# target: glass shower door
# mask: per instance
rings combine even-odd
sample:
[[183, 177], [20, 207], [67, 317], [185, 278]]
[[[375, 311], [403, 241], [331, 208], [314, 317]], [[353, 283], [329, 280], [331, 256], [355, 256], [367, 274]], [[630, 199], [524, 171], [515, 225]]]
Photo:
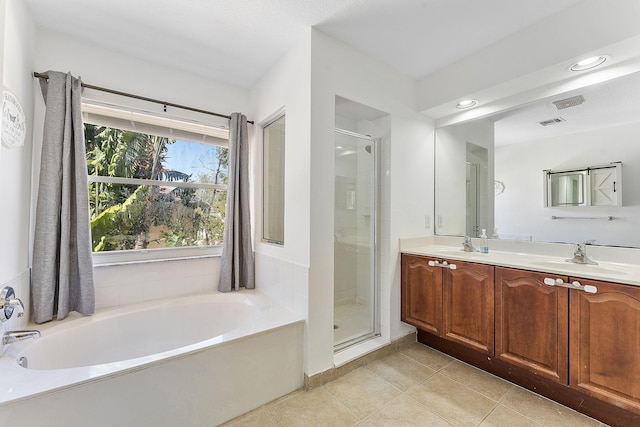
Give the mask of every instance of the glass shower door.
[[371, 137], [336, 128], [335, 137], [335, 189], [334, 212], [334, 350], [338, 351], [379, 334], [378, 305], [376, 267], [376, 209], [377, 195], [376, 172], [376, 143]]

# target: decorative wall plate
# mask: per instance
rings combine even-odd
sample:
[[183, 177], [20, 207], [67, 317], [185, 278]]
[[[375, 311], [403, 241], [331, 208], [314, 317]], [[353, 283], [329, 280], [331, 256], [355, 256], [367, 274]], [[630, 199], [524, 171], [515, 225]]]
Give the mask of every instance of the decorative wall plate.
[[496, 196], [502, 194], [504, 191], [505, 190], [505, 186], [503, 182], [501, 181], [496, 180], [494, 183], [494, 187], [495, 193]]
[[20, 103], [15, 95], [10, 91], [5, 89], [2, 93], [1, 141], [2, 145], [8, 148], [16, 148], [24, 145], [26, 130], [25, 116]]

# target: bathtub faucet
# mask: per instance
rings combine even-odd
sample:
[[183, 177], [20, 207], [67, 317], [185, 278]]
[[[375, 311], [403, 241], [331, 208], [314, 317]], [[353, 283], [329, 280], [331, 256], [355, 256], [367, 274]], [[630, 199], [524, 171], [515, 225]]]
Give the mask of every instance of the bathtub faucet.
[[8, 331], [3, 334], [2, 339], [2, 344], [7, 345], [15, 342], [33, 338], [34, 339], [40, 338], [41, 333], [37, 330], [19, 330], [15, 331]]
[[12, 287], [6, 285], [0, 292], [0, 321], [4, 322], [5, 321], [11, 318], [15, 311], [17, 313], [17, 317], [21, 317], [24, 313], [24, 304], [20, 299], [15, 297], [15, 293]]

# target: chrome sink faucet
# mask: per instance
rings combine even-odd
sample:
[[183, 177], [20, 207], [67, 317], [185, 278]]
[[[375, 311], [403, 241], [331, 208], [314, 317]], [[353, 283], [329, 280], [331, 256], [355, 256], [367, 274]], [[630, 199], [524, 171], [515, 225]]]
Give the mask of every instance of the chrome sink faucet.
[[565, 260], [568, 262], [579, 264], [598, 265], [598, 263], [590, 259], [587, 254], [586, 249], [586, 245], [591, 244], [595, 241], [594, 240], [591, 240], [580, 243], [575, 243], [574, 248], [573, 258]]
[[472, 241], [470, 236], [464, 236], [464, 239], [462, 243], [463, 247], [463, 251], [468, 252], [479, 252], [479, 250], [473, 247]]

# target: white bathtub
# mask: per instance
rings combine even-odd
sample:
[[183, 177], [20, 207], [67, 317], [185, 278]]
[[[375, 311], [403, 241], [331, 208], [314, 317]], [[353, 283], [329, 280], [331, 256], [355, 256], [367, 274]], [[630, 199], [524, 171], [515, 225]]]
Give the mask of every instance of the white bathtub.
[[[239, 293], [201, 295], [108, 309], [89, 317], [74, 314], [63, 321], [33, 326], [42, 332], [41, 339], [10, 344], [0, 358], [0, 425], [95, 426], [105, 425], [160, 426], [166, 425], [211, 426], [221, 423], [303, 386], [303, 319], [252, 290]], [[19, 367], [17, 359], [25, 357], [29, 368]]]

